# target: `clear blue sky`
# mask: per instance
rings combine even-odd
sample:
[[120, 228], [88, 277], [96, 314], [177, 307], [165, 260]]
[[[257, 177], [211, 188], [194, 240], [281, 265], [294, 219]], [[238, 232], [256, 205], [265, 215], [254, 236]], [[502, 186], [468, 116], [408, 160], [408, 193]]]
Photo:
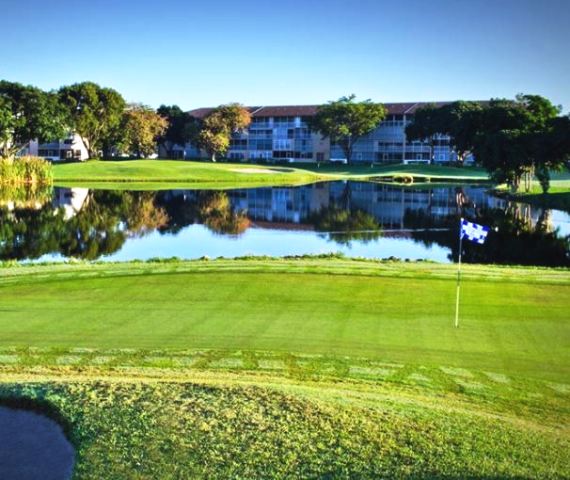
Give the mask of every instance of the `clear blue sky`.
[[520, 92], [543, 94], [570, 111], [570, 0], [136, 0], [0, 0], [0, 78], [32, 84], [48, 89], [88, 79], [119, 90], [128, 101], [139, 101], [154, 106], [175, 103], [186, 109], [235, 101], [252, 105], [321, 103], [351, 93], [378, 101], [420, 101], [511, 97]]

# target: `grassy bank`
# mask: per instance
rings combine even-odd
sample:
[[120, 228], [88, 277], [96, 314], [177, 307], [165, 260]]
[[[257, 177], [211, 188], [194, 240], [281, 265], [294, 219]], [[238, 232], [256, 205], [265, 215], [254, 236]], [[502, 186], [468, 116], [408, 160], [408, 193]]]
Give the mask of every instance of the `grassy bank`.
[[[185, 372], [184, 376], [165, 369], [145, 371], [125, 368], [113, 373], [81, 368], [22, 372], [5, 371], [0, 384], [0, 398], [13, 404], [23, 397], [46, 403], [64, 416], [67, 433], [77, 449], [74, 478], [168, 479], [183, 478], [244, 478], [287, 479], [305, 478], [366, 479], [389, 478], [415, 479], [566, 478], [570, 473], [568, 431], [558, 425], [568, 417], [558, 417], [556, 426], [549, 425], [547, 419], [529, 418], [523, 413], [493, 412], [492, 402], [500, 404], [503, 398], [487, 395], [485, 399], [471, 401], [468, 395], [447, 394], [398, 382], [362, 382], [358, 384], [320, 379], [304, 380], [289, 379], [270, 374], [200, 373]], [[560, 408], [561, 400], [547, 393], [548, 409]]]
[[478, 169], [431, 166], [403, 165], [370, 166], [302, 165], [294, 167], [244, 164], [218, 163], [160, 160], [142, 160], [138, 161], [91, 161], [83, 163], [62, 164], [54, 166], [56, 184], [66, 186], [80, 184], [99, 187], [103, 186], [124, 187], [133, 188], [133, 184], [144, 187], [163, 188], [170, 186], [179, 187], [187, 185], [197, 188], [238, 188], [242, 186], [286, 185], [297, 185], [326, 180], [389, 180], [403, 175], [412, 177], [419, 181], [483, 181], [487, 179], [486, 173]]
[[508, 196], [514, 200], [532, 204], [543, 208], [563, 210], [570, 213], [570, 172], [552, 173], [550, 188], [548, 193], [544, 194], [538, 182], [534, 181], [530, 192], [523, 192]]
[[318, 167], [316, 165], [306, 164], [302, 168], [310, 171], [352, 179], [365, 179], [382, 180], [391, 179], [400, 180], [404, 177], [410, 177], [419, 182], [431, 181], [435, 182], [442, 181], [460, 182], [469, 181], [489, 181], [488, 176], [484, 169], [476, 167], [468, 167], [460, 168], [451, 166], [431, 165], [409, 165], [399, 164], [377, 165], [372, 167], [365, 165], [361, 165], [325, 164]]
[[565, 478], [570, 475], [570, 363], [568, 358], [570, 289], [569, 270], [465, 265], [460, 329], [453, 328], [454, 266], [425, 263], [379, 262], [321, 258], [143, 262], [108, 264], [3, 266], [0, 276], [0, 400], [33, 399], [47, 403], [63, 415], [70, 438], [78, 449], [76, 478]]

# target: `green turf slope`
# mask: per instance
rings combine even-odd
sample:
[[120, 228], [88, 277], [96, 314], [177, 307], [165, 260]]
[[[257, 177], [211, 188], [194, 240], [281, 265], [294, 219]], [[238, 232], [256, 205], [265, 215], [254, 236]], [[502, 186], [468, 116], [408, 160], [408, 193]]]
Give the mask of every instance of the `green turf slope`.
[[489, 368], [527, 376], [547, 376], [555, 380], [570, 376], [568, 357], [570, 291], [570, 275], [560, 273], [553, 282], [540, 278], [539, 270], [530, 270], [534, 275], [522, 275], [523, 269], [486, 268], [487, 272], [467, 267], [463, 282], [460, 329], [453, 328], [455, 281], [452, 267], [435, 265], [411, 267], [400, 271], [369, 262], [332, 261], [250, 262], [215, 261], [165, 264], [155, 269], [143, 264], [79, 267], [74, 270], [55, 267], [13, 269], [21, 275], [13, 276], [6, 270], [0, 281], [0, 346], [68, 347], [154, 349], [195, 349], [254, 350], [361, 357], [436, 365], [458, 365], [468, 368]]
[[460, 329], [453, 328], [454, 266], [425, 263], [376, 262], [335, 259], [245, 259], [235, 260], [34, 266], [4, 266], [0, 271], [0, 404], [27, 406], [43, 411], [60, 421], [77, 449], [76, 479], [107, 478], [160, 479], [196, 478], [481, 479], [570, 478], [569, 270], [465, 265]]

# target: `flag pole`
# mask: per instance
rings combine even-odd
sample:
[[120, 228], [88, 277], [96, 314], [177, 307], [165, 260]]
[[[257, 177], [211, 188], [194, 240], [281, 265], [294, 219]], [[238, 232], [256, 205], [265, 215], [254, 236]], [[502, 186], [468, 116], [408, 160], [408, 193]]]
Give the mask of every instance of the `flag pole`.
[[462, 248], [462, 240], [463, 236], [462, 231], [463, 218], [460, 219], [459, 240], [459, 244], [458, 267], [457, 276], [456, 293], [456, 297], [455, 320], [455, 328], [458, 328], [459, 324], [459, 304], [460, 290], [461, 270]]

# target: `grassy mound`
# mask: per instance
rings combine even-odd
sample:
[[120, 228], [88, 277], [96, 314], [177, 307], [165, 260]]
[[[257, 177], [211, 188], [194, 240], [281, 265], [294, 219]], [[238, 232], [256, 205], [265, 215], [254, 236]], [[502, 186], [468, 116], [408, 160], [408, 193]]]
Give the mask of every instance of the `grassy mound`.
[[392, 178], [396, 180], [399, 178], [402, 183], [404, 183], [403, 177], [411, 178], [417, 181], [489, 181], [488, 175], [484, 169], [476, 167], [465, 167], [461, 168], [452, 166], [434, 165], [395, 164], [377, 165], [372, 166], [364, 165], [323, 164], [319, 166], [307, 164], [302, 167], [307, 170], [332, 175], [341, 176], [354, 179], [363, 178], [367, 178], [380, 180]]
[[324, 386], [319, 396], [284, 393], [260, 386], [217, 385], [189, 383], [91, 380], [81, 380], [53, 383], [3, 384], [0, 388], [0, 397], [22, 397], [40, 400], [54, 406], [68, 421], [68, 434], [78, 449], [75, 478], [280, 478], [562, 478], [569, 474], [568, 439], [557, 433], [527, 425], [519, 425], [473, 411], [447, 411], [399, 405], [386, 401], [342, 403], [328, 398], [330, 394]]

